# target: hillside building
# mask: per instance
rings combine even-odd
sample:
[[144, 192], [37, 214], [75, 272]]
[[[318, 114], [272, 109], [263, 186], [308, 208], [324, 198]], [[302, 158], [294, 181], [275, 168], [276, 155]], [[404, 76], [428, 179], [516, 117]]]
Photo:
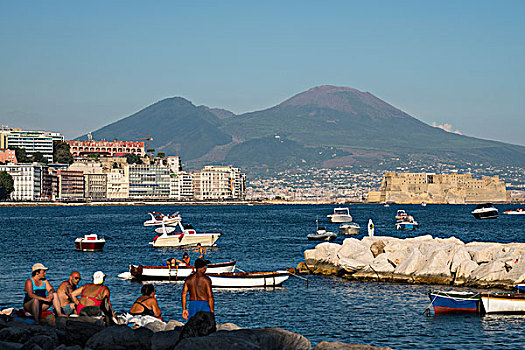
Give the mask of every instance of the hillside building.
[[170, 192], [170, 169], [166, 166], [160, 165], [134, 164], [128, 166], [129, 172], [129, 199], [165, 199], [169, 198]]
[[500, 180], [498, 176], [489, 177], [485, 176], [480, 179], [476, 179], [472, 178], [471, 174], [464, 174], [452, 173], [448, 174], [418, 173], [406, 173], [386, 172], [383, 178], [379, 193], [370, 193], [368, 201], [377, 201], [381, 203], [390, 202], [408, 204], [419, 204], [423, 202], [430, 204], [462, 204], [488, 202], [505, 202], [507, 198], [505, 183]]
[[33, 156], [36, 152], [40, 152], [45, 157], [49, 163], [53, 163], [53, 141], [64, 141], [64, 137], [60, 133], [41, 131], [28, 131], [17, 128], [10, 128], [3, 126], [0, 132], [0, 149], [24, 148], [28, 156]]
[[92, 140], [86, 141], [70, 140], [66, 141], [70, 147], [70, 151], [72, 155], [77, 157], [92, 154], [98, 154], [104, 156], [119, 157], [128, 154], [135, 154], [142, 157], [146, 155], [145, 146], [143, 141], [119, 141], [115, 139], [112, 141], [104, 141], [106, 140], [96, 141]]

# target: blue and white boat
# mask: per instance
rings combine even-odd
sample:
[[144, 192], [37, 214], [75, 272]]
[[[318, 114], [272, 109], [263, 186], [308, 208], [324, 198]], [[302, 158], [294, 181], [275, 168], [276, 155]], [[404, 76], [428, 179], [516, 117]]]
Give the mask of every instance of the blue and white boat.
[[412, 216], [408, 215], [406, 218], [400, 221], [396, 222], [396, 229], [399, 230], [414, 230], [418, 228], [418, 223], [414, 219]]
[[435, 314], [454, 313], [480, 313], [481, 303], [481, 294], [474, 292], [448, 291], [429, 291], [429, 297], [431, 301], [431, 305], [433, 306]]

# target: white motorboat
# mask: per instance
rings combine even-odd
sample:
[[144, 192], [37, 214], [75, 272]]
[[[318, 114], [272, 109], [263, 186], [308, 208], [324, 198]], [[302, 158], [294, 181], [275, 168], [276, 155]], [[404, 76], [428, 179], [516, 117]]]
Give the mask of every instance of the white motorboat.
[[352, 217], [349, 212], [349, 209], [345, 207], [340, 207], [338, 208], [334, 208], [334, 212], [331, 214], [327, 215], [328, 219], [329, 217], [331, 221], [333, 223], [345, 223], [352, 222]]
[[414, 220], [414, 218], [410, 215], [406, 216], [403, 220], [397, 222], [395, 226], [397, 230], [414, 230], [418, 228], [418, 222]]
[[408, 217], [408, 215], [405, 210], [401, 209], [398, 209], [395, 218], [397, 222], [398, 222], [402, 221]]
[[209, 266], [205, 274], [211, 278], [213, 288], [246, 288], [269, 287], [274, 287], [281, 286], [290, 276], [289, 272], [283, 270], [279, 271], [265, 272], [239, 272], [235, 273], [231, 272], [223, 273], [210, 273]]
[[505, 211], [504, 214], [509, 215], [525, 215], [525, 210], [521, 208], [517, 208], [519, 209]]
[[160, 227], [156, 228], [155, 230], [159, 235], [156, 236], [150, 244], [154, 247], [176, 247], [195, 246], [200, 243], [203, 246], [213, 246], [223, 233], [219, 230], [213, 231], [198, 232], [189, 224], [183, 225], [180, 220], [174, 224], [170, 224], [173, 226], [168, 226], [163, 223]]
[[329, 231], [327, 231], [325, 227], [321, 226], [318, 226], [315, 234], [308, 234], [307, 237], [308, 240], [327, 241], [331, 241], [336, 239], [337, 238], [337, 234], [333, 232]]
[[78, 251], [87, 251], [91, 252], [98, 251], [102, 251], [105, 244], [105, 239], [102, 237], [100, 237], [96, 234], [88, 234], [81, 237], [77, 238], [74, 243], [75, 243], [75, 249]]
[[177, 212], [172, 215], [165, 215], [161, 213], [157, 212], [150, 212], [152, 213], [147, 213], [151, 216], [150, 220], [146, 220], [143, 224], [145, 226], [161, 226], [162, 224], [167, 225], [175, 225], [176, 223], [181, 221], [181, 217], [178, 212]]
[[[122, 278], [128, 278], [128, 276], [133, 279], [143, 281], [166, 280], [170, 280], [175, 281], [184, 279], [194, 272], [194, 266], [189, 265], [172, 267], [164, 266], [129, 265], [129, 273], [123, 273], [118, 276]], [[232, 260], [232, 261], [220, 263], [210, 264], [207, 265], [207, 273], [215, 273], [219, 274], [222, 273], [233, 272], [235, 268], [236, 260]]]
[[521, 293], [482, 293], [481, 296], [484, 312], [488, 314], [521, 314], [525, 313], [525, 294]]
[[494, 207], [491, 203], [483, 203], [485, 204], [480, 204], [472, 211], [472, 215], [477, 219], [494, 219], [498, 217], [498, 213], [499, 213], [498, 209]]
[[339, 233], [345, 235], [355, 235], [359, 234], [360, 229], [360, 225], [354, 222], [350, 223], [341, 224], [339, 228]]

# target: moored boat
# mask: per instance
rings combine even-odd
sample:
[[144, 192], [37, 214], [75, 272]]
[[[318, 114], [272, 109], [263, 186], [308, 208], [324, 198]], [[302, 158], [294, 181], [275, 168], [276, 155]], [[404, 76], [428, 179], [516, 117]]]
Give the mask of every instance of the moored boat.
[[473, 216], [477, 219], [494, 219], [498, 217], [498, 209], [494, 207], [491, 203], [483, 203], [485, 204], [480, 204], [471, 212]]
[[308, 240], [327, 241], [332, 241], [336, 239], [337, 238], [337, 234], [333, 232], [329, 231], [327, 231], [325, 227], [321, 226], [319, 226], [315, 234], [308, 234], [307, 237]]
[[396, 223], [396, 229], [399, 230], [414, 230], [418, 228], [418, 222], [414, 220], [415, 219], [411, 216], [409, 214], [406, 218]]
[[331, 221], [333, 223], [345, 223], [352, 222], [352, 217], [349, 212], [349, 209], [345, 207], [340, 207], [338, 208], [334, 208], [334, 212], [331, 214], [327, 215], [328, 219], [329, 217]]
[[347, 223], [340, 225], [339, 229], [339, 233], [345, 235], [355, 235], [359, 234], [360, 229], [360, 225], [354, 222], [350, 223]]
[[88, 234], [81, 237], [77, 238], [74, 243], [75, 243], [75, 249], [78, 251], [87, 251], [91, 252], [96, 251], [102, 251], [105, 244], [105, 239], [102, 237], [100, 237], [96, 234]]
[[279, 271], [265, 272], [242, 272], [210, 273], [209, 265], [206, 274], [210, 277], [213, 287], [222, 288], [246, 288], [269, 287], [274, 287], [281, 286], [290, 276], [289, 272], [283, 270]]
[[[131, 265], [129, 267], [129, 272], [132, 278], [136, 280], [143, 281], [166, 280], [176, 281], [184, 279], [194, 272], [194, 266], [189, 265], [172, 267], [164, 266]], [[233, 260], [228, 262], [216, 263], [207, 265], [207, 273], [220, 273], [233, 272], [235, 268], [236, 260]]]
[[525, 215], [525, 210], [521, 208], [517, 208], [519, 209], [505, 211], [504, 214], [509, 215]]
[[161, 213], [157, 212], [150, 212], [152, 213], [147, 213], [149, 214], [151, 218], [143, 223], [144, 226], [160, 226], [164, 224], [165, 225], [173, 225], [181, 221], [181, 217], [177, 212], [172, 215], [165, 215]]
[[215, 231], [210, 231], [198, 232], [189, 224], [183, 225], [180, 220], [173, 226], [168, 226], [163, 224], [158, 228], [155, 231], [160, 234], [153, 239], [149, 244], [155, 247], [176, 247], [195, 246], [200, 243], [203, 246], [213, 246], [223, 233], [219, 230]]
[[429, 291], [429, 297], [435, 314], [456, 313], [480, 313], [481, 298], [479, 293], [472, 292], [450, 291]]
[[525, 293], [482, 293], [481, 298], [484, 311], [487, 314], [525, 314]]
[[408, 215], [405, 210], [401, 209], [399, 209], [398, 211], [397, 209], [396, 215], [395, 217], [396, 221], [402, 221], [408, 217]]

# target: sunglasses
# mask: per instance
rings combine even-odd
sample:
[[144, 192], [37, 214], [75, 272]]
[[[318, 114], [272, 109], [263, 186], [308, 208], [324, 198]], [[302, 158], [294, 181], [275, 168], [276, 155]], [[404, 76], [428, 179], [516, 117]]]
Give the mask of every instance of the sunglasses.
[[74, 277], [75, 280], [81, 280], [81, 278], [79, 277]]

